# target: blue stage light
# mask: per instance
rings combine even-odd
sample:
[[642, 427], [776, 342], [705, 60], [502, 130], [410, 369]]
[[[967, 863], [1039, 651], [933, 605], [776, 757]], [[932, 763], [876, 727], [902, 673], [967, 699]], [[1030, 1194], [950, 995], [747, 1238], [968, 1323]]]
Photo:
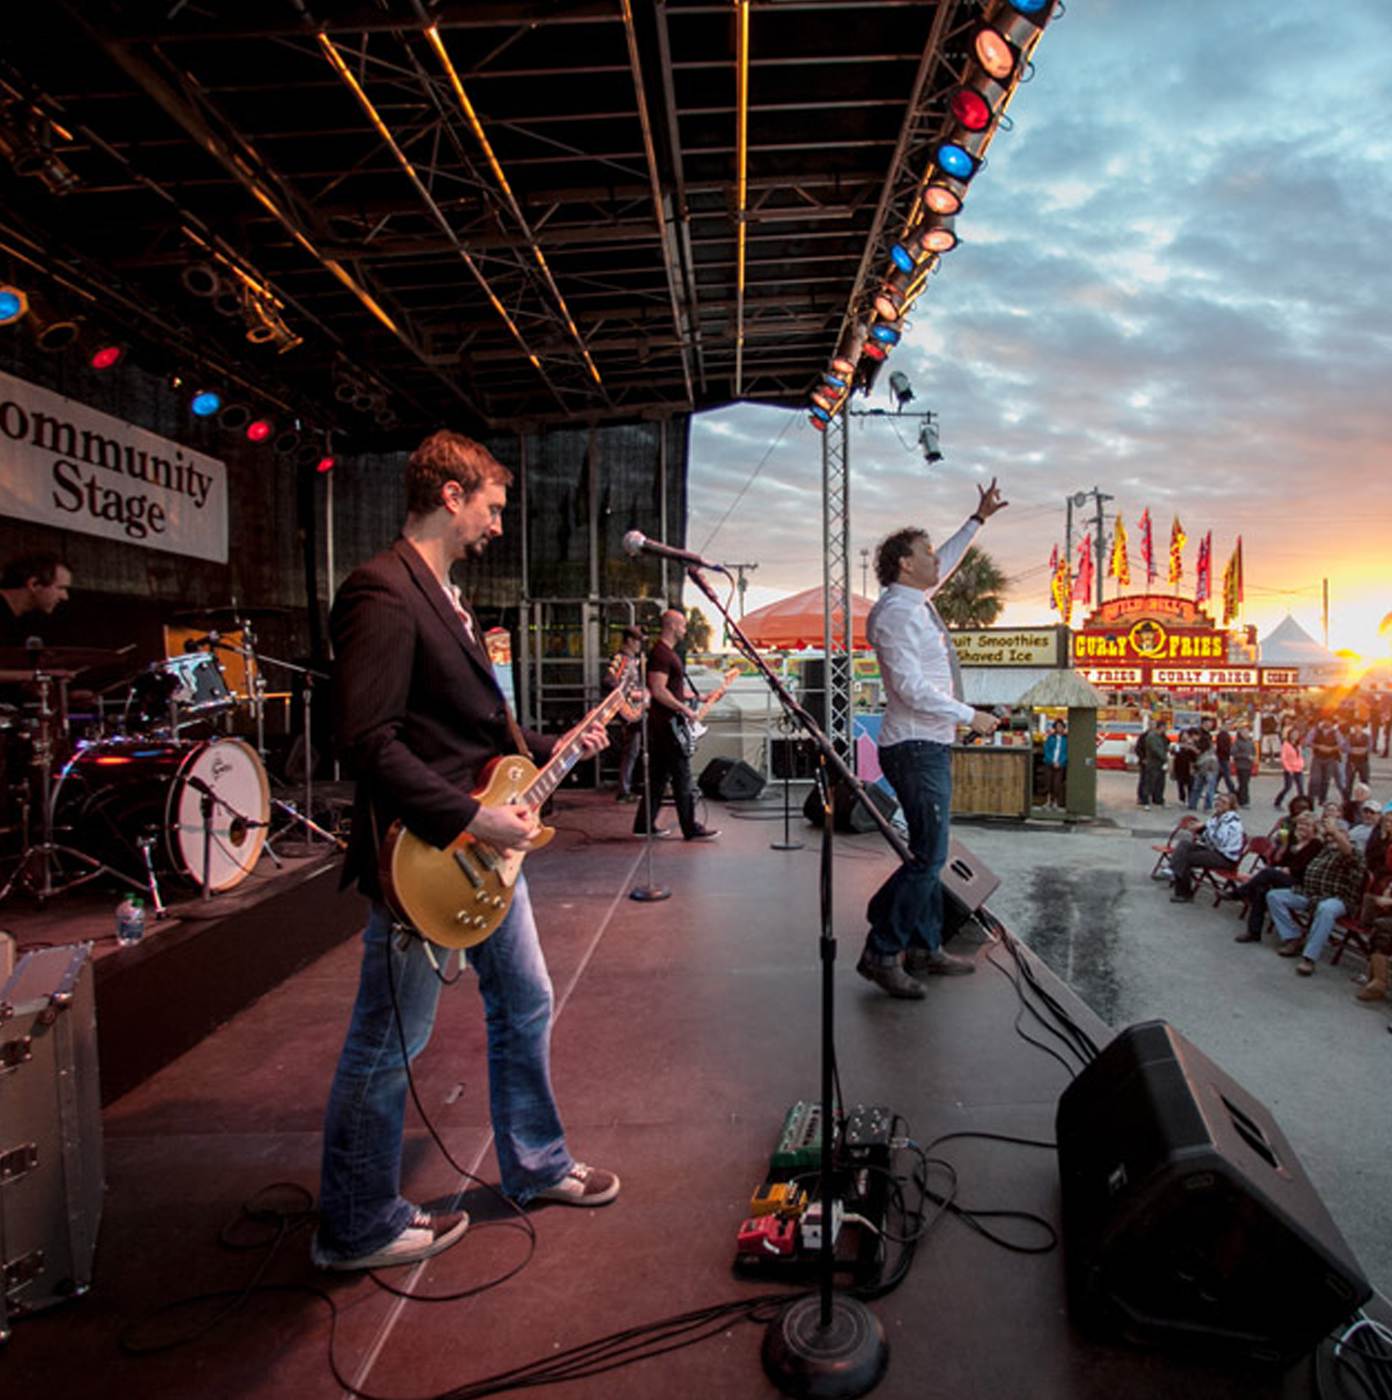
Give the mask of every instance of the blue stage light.
[[916, 265], [914, 254], [902, 243], [896, 243], [892, 246], [890, 255], [892, 260], [898, 269], [906, 273], [912, 273]]
[[939, 146], [936, 155], [936, 162], [940, 169], [957, 179], [963, 181], [969, 181], [975, 173], [978, 163], [967, 151], [957, 144], [949, 142]]
[[871, 332], [872, 337], [881, 344], [885, 346], [893, 346], [897, 344], [901, 337], [900, 331], [891, 326], [881, 323], [874, 326]]
[[1036, 16], [1047, 10], [1053, 0], [1007, 0], [1011, 7], [1020, 13], [1031, 17]]
[[197, 393], [193, 398], [190, 405], [193, 414], [200, 417], [209, 417], [217, 413], [222, 405], [221, 397], [216, 392], [204, 390]]
[[812, 418], [818, 422], [825, 423], [830, 421], [830, 415], [826, 410], [819, 406], [813, 406], [810, 411]]
[[14, 287], [2, 287], [0, 291], [0, 325], [6, 325], [19, 320], [25, 315], [28, 309], [28, 302], [24, 293]]

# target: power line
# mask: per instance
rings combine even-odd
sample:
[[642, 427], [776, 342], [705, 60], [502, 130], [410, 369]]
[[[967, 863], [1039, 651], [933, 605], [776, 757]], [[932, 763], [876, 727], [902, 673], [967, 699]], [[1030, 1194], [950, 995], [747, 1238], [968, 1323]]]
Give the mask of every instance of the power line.
[[783, 427], [721, 518], [705, 539], [698, 552], [705, 554], [713, 540], [728, 520], [738, 504], [751, 486], [796, 419], [796, 415], [789, 413]]

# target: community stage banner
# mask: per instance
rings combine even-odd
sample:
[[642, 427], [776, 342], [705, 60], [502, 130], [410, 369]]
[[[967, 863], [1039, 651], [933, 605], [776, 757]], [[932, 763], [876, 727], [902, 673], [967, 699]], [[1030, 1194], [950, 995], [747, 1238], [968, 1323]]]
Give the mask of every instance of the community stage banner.
[[228, 540], [226, 472], [224, 463], [40, 387], [0, 372], [0, 514], [226, 564]]

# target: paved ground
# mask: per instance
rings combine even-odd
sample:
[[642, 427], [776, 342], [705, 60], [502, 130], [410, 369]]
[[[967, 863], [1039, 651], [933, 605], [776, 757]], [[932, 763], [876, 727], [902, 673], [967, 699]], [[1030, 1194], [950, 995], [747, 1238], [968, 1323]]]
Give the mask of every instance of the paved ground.
[[[977, 823], [960, 823], [957, 834], [1004, 879], [990, 907], [1105, 1019], [1117, 1027], [1158, 1016], [1169, 1021], [1268, 1106], [1291, 1142], [1372, 1280], [1384, 1294], [1392, 1293], [1392, 1232], [1387, 1231], [1391, 1134], [1387, 1108], [1392, 1075], [1391, 1001], [1369, 1006], [1353, 999], [1362, 962], [1350, 953], [1336, 969], [1323, 962], [1314, 978], [1299, 978], [1291, 961], [1277, 958], [1270, 936], [1263, 945], [1237, 945], [1231, 940], [1240, 927], [1232, 904], [1216, 909], [1202, 895], [1192, 906], [1169, 903], [1169, 886], [1151, 881], [1152, 842], [1162, 841], [1180, 813], [1174, 806], [1144, 812], [1135, 805], [1135, 779], [1125, 773], [1099, 773], [1100, 822], [1071, 831], [1029, 826]], [[1246, 819], [1251, 834], [1264, 834], [1272, 824], [1276, 779], [1258, 778]], [[1392, 764], [1382, 759], [1373, 768], [1375, 795], [1392, 800]]]

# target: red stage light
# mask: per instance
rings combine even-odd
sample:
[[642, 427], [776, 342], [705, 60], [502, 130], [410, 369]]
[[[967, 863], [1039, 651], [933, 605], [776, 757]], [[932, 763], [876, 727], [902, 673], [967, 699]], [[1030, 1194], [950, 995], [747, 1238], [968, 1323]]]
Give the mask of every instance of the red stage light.
[[336, 457], [330, 454], [326, 454], [320, 457], [316, 465], [316, 472], [319, 474], [327, 474], [333, 470], [337, 464]]
[[102, 345], [90, 357], [89, 364], [94, 370], [103, 371], [113, 367], [120, 362], [124, 354], [124, 347], [117, 345]]
[[272, 434], [274, 430], [270, 420], [258, 419], [249, 423], [245, 431], [246, 438], [253, 443], [260, 443], [266, 441]]
[[955, 93], [951, 100], [950, 106], [952, 114], [968, 131], [975, 132], [983, 131], [990, 125], [992, 114], [990, 106], [980, 93], [970, 88], [964, 88]]

